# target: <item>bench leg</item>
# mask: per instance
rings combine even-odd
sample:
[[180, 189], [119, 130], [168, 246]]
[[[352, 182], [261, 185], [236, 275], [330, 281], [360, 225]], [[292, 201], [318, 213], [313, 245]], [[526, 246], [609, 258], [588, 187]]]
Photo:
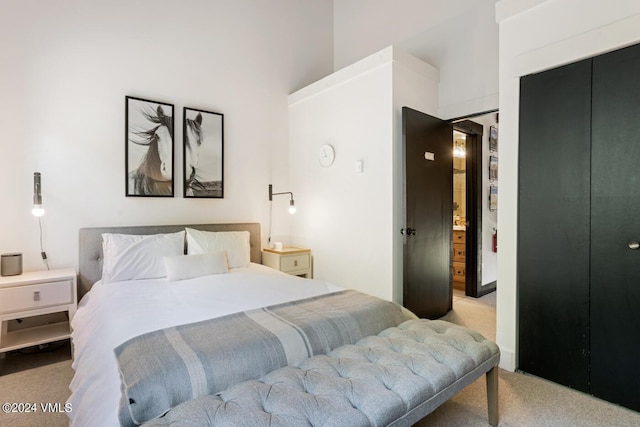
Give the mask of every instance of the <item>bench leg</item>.
[[498, 369], [500, 369], [496, 366], [486, 373], [486, 377], [487, 393], [488, 411], [488, 415], [489, 423], [492, 427], [496, 427], [499, 423], [498, 404]]

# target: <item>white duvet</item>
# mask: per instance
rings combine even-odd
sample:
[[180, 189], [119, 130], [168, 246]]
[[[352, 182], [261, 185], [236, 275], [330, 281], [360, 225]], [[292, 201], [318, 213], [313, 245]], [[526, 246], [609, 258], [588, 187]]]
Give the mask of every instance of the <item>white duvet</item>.
[[98, 282], [82, 300], [72, 322], [74, 355], [73, 367], [75, 374], [70, 386], [72, 393], [68, 401], [73, 409], [69, 414], [71, 426], [118, 426], [118, 408], [121, 396], [119, 375], [113, 349], [127, 340], [144, 333], [176, 325], [194, 322], [242, 311], [342, 290], [338, 287], [321, 281], [305, 279], [287, 275], [257, 264], [251, 264], [249, 268], [236, 268], [227, 273], [174, 282], [169, 282], [166, 278], [128, 281], [105, 284]]

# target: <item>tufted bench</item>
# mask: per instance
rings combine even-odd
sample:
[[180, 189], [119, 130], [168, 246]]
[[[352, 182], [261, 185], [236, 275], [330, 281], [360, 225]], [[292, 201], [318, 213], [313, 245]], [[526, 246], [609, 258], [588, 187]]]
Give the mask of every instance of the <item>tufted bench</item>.
[[148, 422], [144, 426], [183, 425], [212, 426], [216, 425], [271, 426], [411, 426], [482, 375], [487, 374], [487, 386], [489, 422], [493, 427], [498, 424], [497, 394], [499, 350], [496, 345], [476, 332], [444, 321], [418, 319], [408, 321], [351, 345], [341, 346], [328, 354], [310, 357], [298, 366], [281, 368], [258, 380], [246, 381], [231, 387], [219, 394], [200, 397], [176, 406], [162, 417]]

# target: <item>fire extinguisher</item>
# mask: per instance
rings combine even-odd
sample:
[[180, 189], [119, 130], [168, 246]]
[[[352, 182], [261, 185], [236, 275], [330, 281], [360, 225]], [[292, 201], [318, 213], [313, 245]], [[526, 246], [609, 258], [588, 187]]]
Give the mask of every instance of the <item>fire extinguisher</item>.
[[497, 229], [494, 228], [493, 231], [493, 243], [492, 248], [494, 253], [497, 253]]

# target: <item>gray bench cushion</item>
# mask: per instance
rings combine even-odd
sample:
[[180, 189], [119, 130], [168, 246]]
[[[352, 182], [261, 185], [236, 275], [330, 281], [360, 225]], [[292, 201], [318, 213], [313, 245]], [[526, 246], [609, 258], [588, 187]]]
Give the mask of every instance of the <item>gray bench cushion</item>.
[[144, 425], [193, 425], [204, 426], [225, 425], [262, 426], [361, 426], [410, 425], [426, 415], [463, 388], [497, 365], [499, 361], [499, 350], [497, 346], [474, 331], [444, 321], [419, 319], [406, 321], [375, 336], [366, 337], [354, 345], [345, 345], [327, 354], [308, 358], [298, 366], [281, 368], [258, 380], [246, 381], [231, 387], [218, 395], [210, 395], [191, 400], [175, 407], [163, 417], [151, 421]]

